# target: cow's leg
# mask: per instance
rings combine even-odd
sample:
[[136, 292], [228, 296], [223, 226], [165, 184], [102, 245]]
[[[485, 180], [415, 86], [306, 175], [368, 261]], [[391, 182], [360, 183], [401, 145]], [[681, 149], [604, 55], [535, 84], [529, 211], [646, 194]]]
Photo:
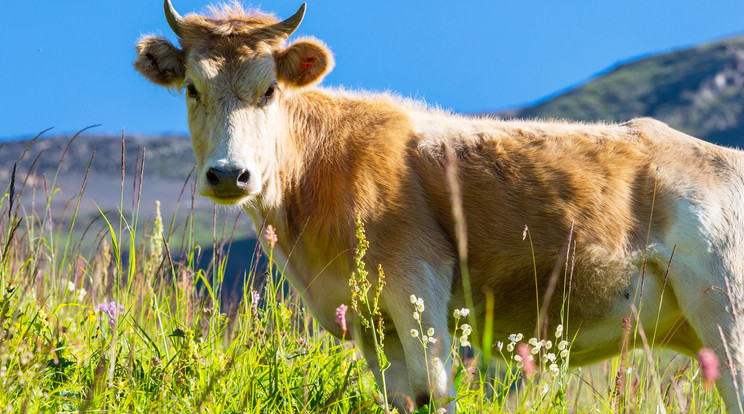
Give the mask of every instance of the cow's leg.
[[[410, 386], [405, 356], [403, 347], [394, 327], [386, 326], [386, 335], [384, 341], [384, 354], [390, 364], [384, 374], [388, 402], [402, 413], [409, 413], [413, 411], [414, 407], [415, 396]], [[355, 337], [357, 343], [374, 375], [380, 390], [383, 389], [382, 377], [374, 343], [374, 338], [370, 330], [363, 328], [360, 324], [356, 324]]]
[[[395, 325], [404, 350], [411, 390], [412, 390], [417, 408], [432, 401], [438, 409], [445, 409], [447, 413], [455, 413], [454, 397], [456, 395], [452, 379], [451, 370], [452, 366], [451, 343], [447, 322], [449, 293], [435, 283], [437, 279], [430, 277], [415, 286], [415, 290], [387, 286], [386, 305]], [[412, 294], [424, 302], [424, 312], [416, 311], [415, 306], [410, 300]], [[434, 330], [433, 340], [428, 340], [430, 328]], [[422, 341], [425, 334], [428, 339], [425, 347]], [[415, 319], [414, 312], [418, 314], [419, 320]]]
[[[695, 334], [704, 347], [712, 349], [719, 359], [719, 376], [716, 386], [726, 405], [728, 413], [742, 413], [744, 401], [744, 337], [741, 325], [744, 321], [744, 315], [741, 311], [742, 302], [736, 299], [741, 295], [741, 281], [737, 280], [720, 266], [712, 266], [705, 269], [682, 266], [670, 280], [680, 307]], [[729, 278], [729, 283], [733, 292], [727, 292], [725, 277]], [[737, 309], [732, 311], [729, 293]], [[736, 319], [732, 312], [737, 311]], [[689, 350], [695, 352], [699, 350]]]

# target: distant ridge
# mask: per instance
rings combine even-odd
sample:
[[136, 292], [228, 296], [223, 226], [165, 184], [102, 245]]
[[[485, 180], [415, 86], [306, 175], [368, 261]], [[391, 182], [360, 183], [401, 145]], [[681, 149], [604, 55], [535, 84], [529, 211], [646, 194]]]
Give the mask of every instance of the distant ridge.
[[590, 121], [605, 121], [622, 122], [637, 117], [648, 116], [661, 120], [678, 129], [708, 141], [724, 145], [744, 147], [744, 34], [694, 47], [642, 58], [615, 66], [587, 83], [557, 95], [535, 105], [502, 113], [501, 116], [524, 118], [555, 118]]

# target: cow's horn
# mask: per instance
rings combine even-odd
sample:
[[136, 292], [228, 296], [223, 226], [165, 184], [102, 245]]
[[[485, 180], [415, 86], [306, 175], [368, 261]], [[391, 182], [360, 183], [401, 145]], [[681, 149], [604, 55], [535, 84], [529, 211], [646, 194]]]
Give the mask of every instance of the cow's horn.
[[283, 21], [276, 25], [289, 37], [298, 27], [303, 20], [306, 9], [306, 3], [303, 3], [295, 14]]
[[175, 34], [182, 38], [182, 29], [183, 19], [173, 6], [170, 0], [164, 0], [164, 7], [166, 18], [171, 28]]

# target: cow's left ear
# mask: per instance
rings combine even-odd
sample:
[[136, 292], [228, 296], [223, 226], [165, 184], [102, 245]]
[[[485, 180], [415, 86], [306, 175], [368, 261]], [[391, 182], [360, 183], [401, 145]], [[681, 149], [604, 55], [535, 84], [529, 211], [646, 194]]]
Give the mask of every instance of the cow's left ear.
[[304, 87], [319, 82], [328, 73], [332, 70], [335, 63], [331, 52], [321, 41], [311, 38], [306, 38], [296, 41], [284, 50], [278, 53], [276, 57], [278, 80], [287, 85], [297, 87]]

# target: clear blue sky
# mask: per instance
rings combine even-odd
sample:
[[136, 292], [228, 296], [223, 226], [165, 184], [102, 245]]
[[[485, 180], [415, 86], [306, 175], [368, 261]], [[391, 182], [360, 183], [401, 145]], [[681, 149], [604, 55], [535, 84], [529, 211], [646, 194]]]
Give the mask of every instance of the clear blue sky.
[[[394, 91], [464, 113], [501, 110], [528, 104], [582, 82], [620, 61], [714, 40], [744, 32], [744, 1], [736, 0], [702, 2], [698, 0], [653, 1], [648, 0], [514, 1], [334, 1], [308, 0], [308, 10], [298, 35], [314, 35], [327, 43], [336, 56], [337, 66], [324, 83], [357, 89]], [[135, 42], [142, 34], [160, 32], [175, 40], [165, 20], [161, 0], [104, 1], [100, 0], [71, 1], [44, 0], [24, 1], [0, 1], [0, 32], [4, 56], [0, 62], [3, 96], [0, 114], [0, 139], [26, 137], [53, 125], [55, 134], [74, 132], [84, 126], [101, 123], [98, 132], [136, 134], [187, 133], [184, 98], [148, 83], [132, 69]], [[301, 1], [279, 1], [253, 4], [284, 18], [292, 14]], [[200, 0], [172, 0], [181, 14], [202, 10], [211, 2]]]

